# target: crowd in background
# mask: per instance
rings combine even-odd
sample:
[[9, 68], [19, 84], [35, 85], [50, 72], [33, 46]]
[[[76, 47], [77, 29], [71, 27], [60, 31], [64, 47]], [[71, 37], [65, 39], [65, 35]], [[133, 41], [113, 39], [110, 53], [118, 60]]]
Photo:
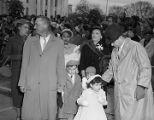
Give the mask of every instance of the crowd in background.
[[[50, 18], [51, 22], [51, 26], [52, 30], [56, 36], [61, 37], [61, 32], [65, 29], [69, 29], [73, 32], [73, 36], [71, 38], [70, 42], [76, 45], [81, 45], [86, 41], [91, 39], [91, 29], [96, 26], [101, 28], [103, 39], [102, 39], [105, 45], [105, 46], [109, 48], [107, 53], [105, 54], [111, 54], [112, 49], [111, 45], [107, 45], [106, 42], [104, 33], [107, 27], [113, 24], [117, 23], [123, 26], [127, 32], [129, 37], [133, 40], [139, 42], [145, 46], [149, 43], [149, 42], [154, 36], [154, 18], [142, 19], [137, 16], [127, 17], [118, 17], [115, 15], [111, 15], [104, 17], [101, 22], [101, 20], [97, 20], [96, 21], [95, 16], [87, 17], [82, 16], [62, 17], [58, 15], [54, 18], [52, 17]], [[17, 31], [17, 27], [18, 19], [21, 19], [19, 18], [13, 18], [10, 16], [5, 15], [1, 15], [0, 18], [0, 52], [1, 66], [3, 63], [3, 59], [4, 55], [3, 52], [6, 45], [9, 39], [8, 38], [15, 35]], [[35, 20], [37, 16], [33, 15], [29, 16], [25, 16], [21, 18], [30, 21], [31, 25], [30, 23], [29, 35], [35, 35], [34, 24], [35, 24]], [[153, 50], [151, 48], [150, 53], [151, 55], [153, 51]], [[152, 65], [154, 64], [152, 61]]]
[[[90, 38], [90, 29], [94, 26], [100, 26], [103, 32], [104, 32], [108, 25], [110, 25], [114, 23], [117, 23], [123, 25], [128, 32], [129, 30], [129, 36], [134, 40], [139, 42], [141, 40], [145, 38], [144, 46], [148, 43], [151, 37], [153, 37], [154, 27], [154, 18], [142, 19], [141, 19], [137, 16], [128, 17], [124, 17], [120, 18], [115, 15], [110, 15], [106, 17], [101, 21], [96, 20], [92, 20], [88, 18], [81, 17], [77, 17], [73, 19], [68, 17], [60, 17], [58, 14], [56, 18], [50, 17], [52, 27], [54, 32], [57, 36], [60, 36], [62, 30], [66, 28], [71, 29], [74, 34], [74, 35], [71, 41], [75, 44], [80, 45], [78, 44], [82, 44], [85, 40], [89, 40]], [[1, 15], [0, 18], [0, 45], [1, 45], [5, 44], [10, 36], [13, 36], [16, 32], [16, 21], [20, 18], [16, 19], [15, 19], [10, 16], [5, 16]], [[25, 16], [21, 18], [26, 19], [30, 21], [31, 23], [30, 32], [33, 36], [34, 32], [34, 30], [33, 29], [36, 17], [37, 16], [32, 15], [30, 16]]]
[[[133, 40], [141, 43], [146, 49], [149, 57], [151, 61], [152, 66], [154, 66], [154, 18], [142, 19], [136, 16], [128, 17], [123, 16], [125, 17], [120, 18], [115, 15], [110, 15], [105, 17], [102, 21], [86, 17], [75, 17], [77, 18], [64, 17], [56, 16], [56, 18], [51, 17], [50, 19], [51, 29], [55, 36], [62, 38], [63, 40], [68, 38], [69, 37], [69, 43], [76, 45], [77, 46], [68, 46], [74, 48], [80, 45], [81, 51], [81, 56], [79, 67], [79, 73], [82, 77], [82, 78], [86, 76], [84, 72], [85, 72], [87, 67], [92, 66], [96, 67], [96, 73], [101, 75], [102, 74], [106, 71], [112, 50], [113, 46], [110, 43], [106, 37], [105, 33], [106, 31], [111, 25], [116, 24], [123, 26], [125, 33], [125, 35]], [[35, 36], [36, 32], [34, 27], [37, 16], [31, 15], [33, 16], [26, 16], [19, 18], [20, 20], [12, 18], [11, 16], [1, 16], [0, 19], [0, 62], [2, 67], [4, 60], [6, 56], [5, 53], [6, 53], [5, 48], [9, 42], [9, 38], [16, 35], [19, 30], [19, 26], [18, 25], [21, 21], [21, 19], [23, 19], [29, 21], [28, 36]], [[112, 92], [113, 94], [113, 82], [111, 82], [106, 89], [107, 89], [107, 97], [109, 102], [108, 106], [113, 106], [112, 101], [110, 97], [113, 97]], [[92, 38], [92, 34], [100, 34], [100, 40], [95, 42], [96, 41]], [[109, 114], [113, 114], [113, 108], [112, 110], [108, 110]], [[89, 42], [92, 40], [95, 46]], [[69, 36], [65, 35], [64, 32], [67, 32]], [[95, 50], [95, 47], [99, 49], [99, 51]], [[66, 47], [66, 51], [67, 53], [67, 49]], [[103, 52], [100, 51], [102, 50]], [[83, 72], [81, 71], [84, 70]]]

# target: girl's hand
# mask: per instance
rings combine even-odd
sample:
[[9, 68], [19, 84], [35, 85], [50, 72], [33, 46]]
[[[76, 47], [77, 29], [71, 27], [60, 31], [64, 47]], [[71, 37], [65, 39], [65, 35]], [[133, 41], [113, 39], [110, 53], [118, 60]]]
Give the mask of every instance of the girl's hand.
[[98, 102], [103, 105], [107, 105], [107, 102], [105, 98], [99, 97], [98, 98]]

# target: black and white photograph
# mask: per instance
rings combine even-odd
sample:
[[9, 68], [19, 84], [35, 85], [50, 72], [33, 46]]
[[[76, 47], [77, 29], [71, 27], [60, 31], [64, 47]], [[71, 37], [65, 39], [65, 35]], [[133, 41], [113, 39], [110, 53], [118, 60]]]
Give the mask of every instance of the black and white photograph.
[[154, 0], [0, 0], [0, 120], [154, 120]]

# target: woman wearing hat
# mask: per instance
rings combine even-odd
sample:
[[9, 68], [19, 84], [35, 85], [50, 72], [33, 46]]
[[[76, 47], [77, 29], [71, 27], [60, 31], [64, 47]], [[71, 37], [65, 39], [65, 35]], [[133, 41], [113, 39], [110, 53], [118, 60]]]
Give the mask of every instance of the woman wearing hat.
[[108, 50], [106, 48], [103, 39], [102, 41], [103, 37], [102, 32], [101, 33], [101, 28], [96, 26], [97, 27], [93, 27], [91, 31], [92, 31], [91, 34], [91, 40], [88, 41], [83, 44], [81, 48], [81, 53], [80, 64], [80, 68], [82, 77], [86, 76], [85, 75], [85, 69], [90, 66], [92, 66], [96, 68], [96, 73], [99, 74], [102, 72], [102, 70], [101, 72], [102, 66], [100, 69], [100, 62], [101, 58], [105, 55], [103, 54], [107, 54]]
[[29, 21], [28, 21], [24, 19], [20, 19], [22, 20], [18, 20], [15, 25], [16, 25], [17, 30], [16, 35], [8, 39], [10, 40], [8, 42], [6, 48], [4, 55], [5, 53], [5, 56], [9, 56], [11, 60], [12, 64], [11, 68], [12, 70], [12, 74], [11, 89], [13, 101], [13, 104], [16, 109], [17, 113], [17, 120], [18, 120], [22, 119], [19, 117], [21, 117], [20, 115], [21, 109], [20, 109], [22, 105], [23, 95], [20, 91], [18, 87], [18, 84], [20, 73], [22, 58], [22, 52], [24, 43], [26, 39], [29, 34]]
[[76, 53], [74, 54], [73, 55], [76, 55], [74, 57], [78, 59], [79, 57], [80, 59], [80, 53], [79, 49], [80, 47], [74, 44], [70, 43], [70, 40], [73, 36], [73, 32], [69, 29], [64, 29], [61, 33], [61, 37], [64, 42], [64, 50], [65, 64], [66, 66], [66, 64], [70, 58], [71, 56], [72, 58], [72, 54], [72, 53]]
[[114, 108], [115, 114], [115, 120], [153, 120], [154, 116], [154, 112], [153, 95], [151, 84], [151, 65], [146, 51], [143, 46], [139, 43], [132, 40], [126, 36], [125, 37], [124, 31], [122, 27], [116, 24], [111, 26], [107, 29], [105, 34], [108, 39], [108, 43], [111, 43], [114, 47], [113, 51], [112, 52], [111, 58], [108, 69], [102, 76], [102, 79], [106, 81], [106, 82], [110, 82], [113, 77], [115, 85], [114, 88], [114, 100], [115, 104]]

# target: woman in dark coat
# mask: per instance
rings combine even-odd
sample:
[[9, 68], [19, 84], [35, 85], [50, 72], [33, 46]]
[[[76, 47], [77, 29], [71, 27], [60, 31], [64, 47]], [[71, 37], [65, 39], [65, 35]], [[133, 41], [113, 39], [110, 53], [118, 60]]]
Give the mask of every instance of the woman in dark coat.
[[22, 105], [23, 95], [20, 91], [19, 86], [18, 88], [18, 84], [20, 73], [22, 58], [22, 52], [24, 43], [29, 33], [29, 21], [22, 19], [18, 21], [16, 25], [17, 29], [17, 34], [14, 36], [10, 38], [9, 39], [9, 40], [6, 47], [4, 55], [10, 57], [12, 65], [11, 63], [11, 67], [12, 72], [11, 89], [13, 101], [13, 104], [16, 109], [17, 113], [17, 119], [15, 120], [19, 120], [21, 119], [20, 115], [21, 117], [20, 111], [21, 113], [21, 109], [20, 109]]
[[91, 40], [88, 41], [82, 45], [81, 50], [80, 67], [82, 77], [86, 76], [85, 75], [85, 69], [90, 66], [92, 66], [96, 68], [96, 73], [98, 74], [102, 74], [103, 69], [101, 68], [104, 67], [100, 65], [100, 63], [102, 59], [104, 56], [105, 55], [110, 54], [107, 52], [109, 52], [108, 48], [105, 45], [104, 41], [102, 40], [103, 36], [102, 35], [101, 28], [99, 27], [93, 27], [92, 30], [91, 36]]

